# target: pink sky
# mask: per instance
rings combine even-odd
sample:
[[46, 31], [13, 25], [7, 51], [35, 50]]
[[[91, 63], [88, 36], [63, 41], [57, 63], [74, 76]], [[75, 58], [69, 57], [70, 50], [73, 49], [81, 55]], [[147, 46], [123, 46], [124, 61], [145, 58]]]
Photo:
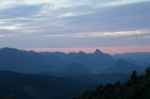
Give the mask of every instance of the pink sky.
[[67, 52], [65, 53], [73, 52], [77, 52], [81, 51], [88, 52], [93, 52], [96, 50], [94, 49], [99, 49], [103, 52], [111, 54], [120, 53], [135, 52], [150, 52], [150, 46], [145, 47], [141, 46], [143, 47], [106, 47], [92, 48], [36, 48], [26, 49], [29, 50], [33, 50], [39, 52]]

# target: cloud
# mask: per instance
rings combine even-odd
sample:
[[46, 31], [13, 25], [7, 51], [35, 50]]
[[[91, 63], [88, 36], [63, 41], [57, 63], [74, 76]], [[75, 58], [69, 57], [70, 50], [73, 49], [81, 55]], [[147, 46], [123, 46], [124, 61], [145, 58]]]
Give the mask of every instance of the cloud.
[[141, 30], [125, 31], [109, 32], [91, 32], [75, 33], [67, 34], [69, 33], [64, 34], [66, 33], [62, 34], [51, 34], [43, 35], [44, 37], [53, 38], [84, 38], [82, 39], [87, 38], [106, 38], [104, 37], [111, 38], [124, 38], [133, 39], [142, 38], [146, 38], [150, 37], [150, 29], [143, 29], [145, 30]]
[[129, 4], [143, 2], [147, 2], [150, 0], [91, 0], [93, 1], [89, 0], [80, 0], [80, 2], [78, 2], [75, 0], [60, 0], [62, 1], [58, 0], [0, 0], [1, 4], [0, 3], [0, 8], [1, 10], [9, 8], [20, 5], [38, 5], [43, 4], [54, 5], [51, 8], [55, 9], [68, 8], [80, 6], [86, 6], [99, 7], [97, 8], [102, 7], [106, 7], [115, 6]]
[[0, 12], [1, 13], [0, 16], [1, 19], [5, 19], [12, 18], [10, 19], [15, 18], [26, 17], [30, 17], [34, 15], [40, 11], [41, 7], [41, 5], [33, 5], [35, 6], [31, 5], [33, 6], [25, 5], [21, 5], [17, 6], [3, 10]]
[[149, 41], [150, 33], [149, 28], [150, 30], [150, 18], [149, 20], [150, 14], [149, 12], [150, 8], [150, 4], [149, 0], [81, 0], [78, 2], [75, 0], [16, 0], [1, 0], [0, 9], [0, 43], [1, 43], [0, 47], [5, 46], [25, 48], [36, 47], [50, 47], [48, 46], [55, 47], [80, 47], [82, 46], [87, 47], [110, 46], [116, 46], [127, 45], [131, 46], [136, 45], [143, 45], [147, 46]]
[[54, 8], [59, 8], [57, 9], [62, 8], [64, 8], [80, 6], [88, 6], [99, 7], [103, 7], [116, 6], [120, 5], [129, 4], [141, 2], [145, 2], [150, 0], [91, 0], [93, 1], [89, 0], [80, 0], [80, 2], [78, 2], [75, 0], [60, 0], [62, 1], [58, 0], [41, 0], [43, 1], [35, 0], [24, 0], [24, 3], [27, 4], [33, 5], [36, 4], [43, 4], [45, 3], [53, 5]]
[[16, 30], [18, 28], [15, 26], [12, 25], [8, 26], [0, 26], [0, 29], [4, 30], [2, 29], [7, 30]]
[[[113, 8], [97, 9], [96, 8], [96, 12], [89, 15], [82, 16], [76, 17], [72, 17], [65, 19], [67, 20], [71, 20], [68, 23], [68, 25], [78, 29], [78, 31], [85, 31], [85, 32], [92, 31], [117, 31], [132, 30], [130, 29], [134, 30], [138, 29], [149, 28], [150, 24], [149, 23], [150, 21], [148, 17], [150, 17], [150, 14], [148, 12], [150, 8], [150, 3], [137, 3], [139, 4], [135, 4], [129, 5], [121, 6]], [[77, 30], [75, 30], [76, 31], [77, 33]], [[81, 27], [83, 28], [80, 28]]]
[[[110, 2], [108, 3], [113, 4], [112, 2], [118, 3], [120, 4], [126, 4], [124, 5], [115, 7], [97, 8], [93, 8], [93, 6], [85, 6], [96, 2], [99, 2], [95, 4], [101, 4], [100, 2], [96, 0], [92, 2], [83, 0], [79, 3], [84, 4], [84, 6], [80, 6], [66, 8], [56, 9], [51, 9], [52, 5], [56, 5], [58, 2], [53, 0], [49, 1], [50, 0], [40, 1], [34, 0], [30, 2], [25, 0], [26, 3], [23, 5], [19, 3], [17, 6], [10, 8], [4, 10], [0, 12], [0, 18], [4, 20], [7, 20], [7, 24], [20, 24], [25, 27], [31, 27], [29, 28], [33, 27], [36, 31], [37, 28], [37, 31], [42, 30], [47, 33], [58, 33], [63, 32], [67, 33], [78, 32], [85, 32], [112, 31], [119, 31], [130, 30], [130, 29], [134, 30], [138, 29], [149, 28], [149, 20], [150, 15], [148, 12], [150, 8], [150, 3], [136, 3], [138, 2], [142, 2], [142, 0], [137, 0], [126, 1], [126, 3], [124, 3], [124, 0], [121, 0], [119, 3], [118, 0], [106, 0], [105, 2]], [[47, 2], [52, 3], [51, 5], [47, 4], [42, 4]], [[75, 1], [71, 0], [71, 3]], [[104, 2], [103, 0], [99, 0], [102, 2], [103, 1]], [[62, 4], [64, 4], [60, 2], [58, 3]], [[64, 2], [68, 2], [66, 1], [64, 0]], [[132, 2], [136, 2], [135, 4]]]

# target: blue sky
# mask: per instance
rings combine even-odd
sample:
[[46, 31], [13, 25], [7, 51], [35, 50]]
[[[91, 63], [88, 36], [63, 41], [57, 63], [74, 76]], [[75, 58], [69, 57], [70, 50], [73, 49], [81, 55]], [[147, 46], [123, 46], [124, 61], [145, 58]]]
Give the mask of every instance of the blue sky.
[[121, 52], [138, 51], [150, 51], [150, 0], [78, 0], [80, 1], [74, 0], [0, 0], [0, 47], [10, 47], [22, 49], [32, 49], [36, 50], [63, 51], [74, 51], [81, 50], [90, 51], [99, 48], [106, 52], [113, 53]]

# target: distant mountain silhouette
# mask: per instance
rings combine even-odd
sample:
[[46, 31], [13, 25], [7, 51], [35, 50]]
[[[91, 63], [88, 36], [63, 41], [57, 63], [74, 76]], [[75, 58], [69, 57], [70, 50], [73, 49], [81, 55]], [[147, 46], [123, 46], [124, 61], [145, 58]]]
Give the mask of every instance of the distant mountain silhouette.
[[93, 53], [86, 53], [82, 52], [76, 53], [71, 53], [67, 54], [59, 52], [43, 52], [39, 53], [32, 51], [27, 51], [10, 48], [4, 48], [0, 49], [0, 70], [9, 70], [19, 72], [36, 73], [34, 72], [49, 71], [56, 72], [61, 70], [69, 65], [69, 64], [74, 63], [78, 63], [84, 65], [84, 67], [85, 67], [93, 72], [98, 72], [103, 69], [106, 68], [111, 67], [114, 62], [114, 59], [110, 55], [102, 53], [100, 50], [97, 50]]
[[139, 61], [143, 61], [149, 59], [150, 59], [150, 52], [134, 52], [136, 53], [132, 53], [118, 54], [114, 55], [113, 57], [117, 59], [128, 59], [126, 58], [130, 59], [133, 59]]
[[[129, 72], [130, 69], [140, 69], [150, 65], [150, 54], [148, 53], [137, 53], [123, 54], [119, 55], [119, 54], [113, 56], [113, 57], [109, 55], [104, 53], [97, 49], [95, 52], [91, 53], [87, 53], [83, 52], [73, 53], [73, 52], [68, 54], [60, 52], [45, 52], [37, 53], [39, 52], [21, 50], [10, 48], [3, 48], [1, 49], [0, 50], [0, 70], [8, 70], [17, 72], [30, 73], [49, 72], [49, 74], [53, 74], [53, 75], [59, 72], [65, 68], [67, 68], [66, 71], [70, 70], [69, 69], [73, 68], [74, 72], [76, 71], [80, 72], [83, 70], [80, 71], [79, 70], [79, 68], [83, 68], [84, 67], [83, 72], [85, 72], [84, 70], [90, 70], [90, 72], [95, 74], [97, 73], [104, 72], [103, 70], [112, 72], [125, 71]], [[68, 66], [71, 64], [73, 63], [78, 63], [79, 66]], [[69, 67], [67, 66], [72, 67], [70, 68], [68, 68]], [[120, 61], [123, 60], [125, 61]]]
[[82, 52], [76, 53], [69, 53], [68, 55], [68, 59], [66, 60], [71, 61], [77, 63], [79, 63], [87, 67], [93, 72], [98, 72], [103, 69], [106, 68], [111, 67], [113, 65], [114, 61], [114, 58], [113, 60], [112, 56], [109, 55], [101, 52], [101, 51], [97, 49], [94, 53], [86, 53]]
[[8, 48], [2, 48], [4, 49], [0, 49], [0, 70], [10, 70], [20, 72], [38, 72], [48, 70], [57, 70], [62, 67], [66, 65], [64, 61], [63, 60], [59, 55], [60, 54], [54, 53], [48, 53], [50, 54], [44, 53], [37, 53], [32, 51], [16, 50], [18, 49]]
[[139, 66], [134, 64], [121, 59], [120, 59], [116, 61], [114, 65], [110, 68], [104, 70], [103, 72], [108, 73], [123, 73], [128, 74], [132, 72], [134, 70], [135, 70], [140, 73], [142, 73], [144, 70], [144, 66], [143, 68]]
[[63, 75], [75, 76], [80, 75], [86, 75], [91, 74], [90, 70], [83, 65], [78, 63], [73, 63], [71, 64], [60, 71]]
[[131, 63], [133, 63], [137, 65], [139, 65], [143, 67], [147, 67], [150, 66], [150, 52], [137, 52], [135, 53], [129, 53], [121, 54], [117, 54], [113, 56], [115, 59], [123, 59]]

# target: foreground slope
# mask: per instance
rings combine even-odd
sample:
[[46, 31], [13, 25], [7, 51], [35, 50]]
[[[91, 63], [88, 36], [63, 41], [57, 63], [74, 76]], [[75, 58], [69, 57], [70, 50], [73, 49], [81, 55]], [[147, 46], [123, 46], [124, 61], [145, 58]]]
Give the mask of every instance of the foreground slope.
[[146, 70], [146, 74], [138, 77], [135, 70], [131, 75], [131, 79], [122, 84], [119, 82], [115, 83], [117, 84], [111, 85], [113, 84], [108, 84], [104, 86], [101, 85], [96, 88], [96, 90], [92, 91], [88, 91], [77, 98], [74, 99], [150, 99], [150, 68], [147, 68]]
[[47, 76], [43, 75], [22, 74], [18, 73], [11, 72], [5, 71], [7, 72], [1, 71], [0, 74], [0, 97], [3, 96], [12, 96], [10, 95], [16, 96], [16, 99], [71, 99], [71, 97], [81, 94], [81, 92], [82, 92], [93, 86], [89, 84], [83, 83], [74, 80], [70, 78], [64, 77]]

